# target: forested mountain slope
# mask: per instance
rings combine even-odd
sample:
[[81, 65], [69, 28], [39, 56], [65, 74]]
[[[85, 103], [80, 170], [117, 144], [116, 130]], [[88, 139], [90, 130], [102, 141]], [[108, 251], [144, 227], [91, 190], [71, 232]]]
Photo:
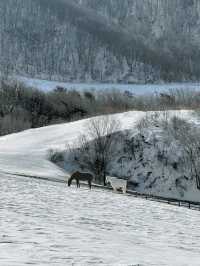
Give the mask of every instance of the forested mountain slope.
[[198, 80], [200, 75], [199, 63], [200, 55], [199, 31], [200, 15], [200, 4], [198, 0], [177, 0], [173, 1], [167, 0], [90, 0], [47, 0], [1, 0], [0, 7], [0, 70], [6, 74], [12, 73], [49, 78], [53, 78], [66, 80], [97, 81], [155, 82], [161, 80], [169, 81], [188, 80]]

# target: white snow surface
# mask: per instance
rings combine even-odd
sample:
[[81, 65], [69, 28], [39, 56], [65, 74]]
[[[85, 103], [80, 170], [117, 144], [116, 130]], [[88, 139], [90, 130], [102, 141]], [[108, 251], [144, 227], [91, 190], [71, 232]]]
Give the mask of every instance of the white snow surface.
[[106, 191], [94, 189], [90, 191], [85, 188], [77, 189], [73, 187], [69, 188], [62, 184], [57, 184], [50, 182], [5, 176], [1, 176], [0, 183], [1, 190], [0, 197], [1, 204], [0, 209], [0, 266], [21, 266], [30, 265], [43, 266], [48, 265], [103, 266], [200, 266], [200, 233], [199, 212], [149, 201]]
[[18, 76], [17, 76], [13, 78], [23, 83], [27, 86], [36, 88], [46, 92], [54, 90], [57, 86], [62, 87], [68, 89], [74, 89], [80, 91], [85, 90], [94, 91], [111, 90], [115, 89], [121, 91], [121, 92], [125, 91], [129, 91], [137, 95], [149, 94], [156, 93], [167, 92], [171, 90], [181, 89], [189, 91], [189, 90], [194, 91], [200, 91], [200, 83], [196, 82], [197, 83], [189, 83], [185, 82], [181, 83], [172, 83], [150, 84], [132, 84], [98, 83], [77, 83], [63, 82], [53, 81], [38, 79], [29, 78]]
[[[11, 173], [17, 173], [30, 175], [43, 177], [58, 178], [66, 178], [66, 173], [48, 160], [48, 152], [50, 149], [57, 150], [63, 150], [66, 148], [66, 144], [70, 144], [77, 145], [77, 141], [80, 135], [84, 132], [86, 123], [87, 123], [88, 119], [84, 119], [76, 122], [69, 123], [50, 126], [34, 129], [27, 130], [16, 134], [7, 135], [0, 138], [0, 171]], [[124, 113], [113, 115], [122, 122], [122, 130], [128, 129], [134, 126], [134, 123], [144, 116], [144, 112], [133, 112]]]

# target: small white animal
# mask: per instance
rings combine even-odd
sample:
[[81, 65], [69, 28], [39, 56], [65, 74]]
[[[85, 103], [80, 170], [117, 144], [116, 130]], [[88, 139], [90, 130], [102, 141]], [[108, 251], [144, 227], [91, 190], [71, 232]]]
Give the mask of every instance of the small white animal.
[[106, 177], [106, 183], [110, 183], [110, 184], [115, 192], [118, 190], [116, 189], [122, 189], [122, 190], [124, 194], [126, 193], [127, 185], [127, 180], [119, 179], [115, 177], [107, 176]]

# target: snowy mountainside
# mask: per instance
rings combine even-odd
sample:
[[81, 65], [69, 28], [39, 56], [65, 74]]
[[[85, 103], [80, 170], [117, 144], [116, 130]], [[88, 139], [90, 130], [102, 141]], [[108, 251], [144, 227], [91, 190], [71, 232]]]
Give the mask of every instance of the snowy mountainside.
[[[0, 70], [6, 74], [13, 73], [48, 79], [53, 78], [68, 81], [89, 81], [110, 82], [153, 83], [160, 80], [169, 81], [199, 80], [199, 59], [200, 55], [199, 38], [200, 5], [198, 0], [165, 0], [150, 1], [146, 0], [125, 0], [121, 1], [103, 0], [86, 0], [82, 1], [72, 0], [42, 0], [17, 0], [0, 0]], [[14, 2], [16, 7], [12, 9]]]
[[[13, 0], [6, 1], [2, 0], [0, 3], [0, 39], [2, 40], [0, 44], [0, 70], [6, 75], [12, 73], [47, 79], [54, 79], [68, 81], [82, 81], [115, 82], [123, 80], [126, 82], [153, 82], [160, 79], [160, 73], [158, 65], [154, 67], [149, 64], [136, 59], [127, 60], [131, 57], [122, 55], [120, 49], [125, 47], [120, 46], [117, 52], [112, 48], [114, 40], [110, 39], [112, 35], [117, 36], [115, 46], [117, 47], [119, 42], [123, 40], [117, 26], [117, 33], [110, 27], [110, 23], [106, 22], [105, 17], [98, 19], [96, 12], [81, 8], [73, 3], [75, 1], [55, 1], [44, 1], [20, 0], [16, 1], [16, 9], [12, 9]], [[101, 28], [103, 32], [97, 26], [103, 24]], [[91, 18], [91, 23], [86, 22]], [[81, 26], [87, 24], [83, 29]], [[59, 20], [64, 17], [64, 21]], [[92, 33], [89, 28], [93, 28]], [[66, 3], [69, 6], [65, 7]], [[64, 15], [62, 13], [66, 11]]]
[[[163, 147], [163, 139], [158, 130], [150, 130], [143, 136], [136, 131], [135, 127], [139, 120], [146, 116], [145, 112], [132, 111], [131, 112], [112, 115], [121, 122], [121, 127], [122, 137], [126, 136], [127, 141], [127, 134], [129, 142], [126, 146], [119, 144], [117, 148], [118, 157], [114, 158], [110, 168], [110, 173], [119, 177], [125, 177], [136, 186], [134, 189], [143, 192], [152, 194], [196, 201], [200, 201], [200, 194], [196, 187], [195, 180], [190, 178], [190, 174], [184, 168], [184, 173], [181, 165], [177, 168], [176, 164], [180, 158], [177, 147], [174, 144], [168, 145], [167, 152], [169, 165], [165, 165], [163, 160], [159, 155], [160, 147]], [[72, 159], [67, 157], [64, 165], [60, 162], [59, 166], [63, 166], [65, 170], [50, 162], [48, 157], [49, 150], [60, 151], [65, 151], [68, 143], [77, 149], [79, 144], [78, 139], [85, 130], [85, 126], [90, 119], [85, 119], [80, 121], [28, 130], [20, 133], [5, 136], [0, 138], [0, 171], [10, 173], [15, 173], [24, 174], [41, 177], [58, 178], [66, 180], [71, 171], [75, 170], [77, 166], [72, 164]], [[185, 111], [171, 111], [171, 115], [175, 115], [186, 118], [188, 120], [193, 119], [191, 112]], [[133, 140], [139, 144], [138, 149], [135, 149], [135, 154], [130, 155], [130, 145]]]

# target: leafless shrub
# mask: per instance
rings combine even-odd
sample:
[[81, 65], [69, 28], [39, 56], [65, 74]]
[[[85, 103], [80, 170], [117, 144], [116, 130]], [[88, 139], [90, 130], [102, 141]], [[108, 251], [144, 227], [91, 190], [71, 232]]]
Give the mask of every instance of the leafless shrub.
[[59, 151], [56, 151], [51, 149], [48, 151], [48, 155], [47, 156], [50, 161], [56, 164], [57, 163], [64, 161], [64, 159], [63, 152]]
[[166, 127], [166, 125], [168, 122], [169, 117], [169, 113], [166, 111], [164, 112], [150, 112], [146, 113], [145, 117], [144, 117], [137, 123], [136, 127], [140, 132], [148, 128], [157, 127]]

